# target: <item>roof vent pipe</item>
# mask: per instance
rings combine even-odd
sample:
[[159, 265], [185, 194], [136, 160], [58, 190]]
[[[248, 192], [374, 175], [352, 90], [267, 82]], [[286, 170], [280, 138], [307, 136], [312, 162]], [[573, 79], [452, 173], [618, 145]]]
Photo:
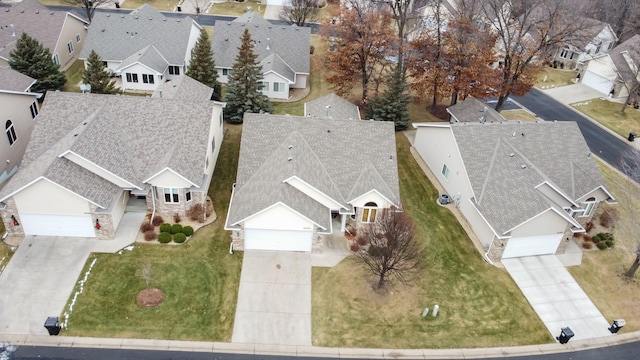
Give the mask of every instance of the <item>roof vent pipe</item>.
[[329, 111], [331, 107], [331, 105], [327, 105], [326, 107], [325, 105], [325, 118], [327, 118], [328, 120], [329, 116]]
[[269, 41], [270, 43], [270, 38], [267, 38], [266, 40], [267, 44], [266, 46], [266, 50], [270, 50]]
[[15, 28], [14, 24], [10, 24], [12, 31], [12, 37], [15, 37], [16, 36], [15, 32]]

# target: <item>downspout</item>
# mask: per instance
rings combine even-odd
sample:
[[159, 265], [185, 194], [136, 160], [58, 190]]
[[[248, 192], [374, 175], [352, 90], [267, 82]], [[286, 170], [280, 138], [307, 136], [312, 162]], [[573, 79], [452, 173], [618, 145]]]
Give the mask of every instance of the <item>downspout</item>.
[[203, 194], [203, 204], [202, 202], [203, 210], [203, 224], [206, 220], [206, 208], [207, 210], [206, 203], [206, 193], [202, 192]]
[[[486, 261], [491, 265], [495, 265], [491, 259], [490, 259], [488, 255], [491, 249], [493, 242], [493, 240], [489, 245], [489, 247], [486, 252], [485, 251], [483, 258], [484, 256], [485, 261]], [[495, 238], [494, 239], [495, 241]]]
[[155, 205], [156, 187], [154, 186], [152, 186], [152, 213], [151, 217], [150, 222], [153, 222], [153, 217], [154, 219], [156, 209]]

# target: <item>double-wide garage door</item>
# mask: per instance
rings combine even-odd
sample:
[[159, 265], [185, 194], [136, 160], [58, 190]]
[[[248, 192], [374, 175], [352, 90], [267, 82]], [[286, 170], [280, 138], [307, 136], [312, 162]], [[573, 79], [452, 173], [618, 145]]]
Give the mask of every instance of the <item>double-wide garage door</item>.
[[92, 219], [90, 215], [57, 215], [20, 213], [20, 220], [26, 235], [60, 236], [81, 237], [96, 237], [93, 225]]
[[297, 251], [310, 252], [312, 248], [312, 230], [276, 230], [254, 229], [244, 229], [245, 250], [269, 250], [292, 251]]
[[585, 71], [582, 83], [606, 95], [612, 90], [613, 86], [613, 81], [609, 80], [590, 71]]
[[503, 253], [502, 258], [512, 258], [528, 256], [545, 255], [555, 254], [555, 253], [562, 238], [563, 234], [546, 235], [542, 236], [522, 237], [512, 238], [508, 240], [507, 245]]

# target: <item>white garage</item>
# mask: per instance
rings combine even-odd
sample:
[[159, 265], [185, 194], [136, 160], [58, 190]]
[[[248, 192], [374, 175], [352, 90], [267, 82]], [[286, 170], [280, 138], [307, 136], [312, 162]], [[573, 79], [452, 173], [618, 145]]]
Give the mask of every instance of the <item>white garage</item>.
[[277, 230], [255, 229], [244, 229], [244, 246], [245, 250], [269, 250], [292, 251], [310, 252], [312, 249], [312, 240], [313, 230]]
[[62, 236], [73, 237], [96, 237], [91, 215], [60, 215], [40, 214], [20, 213], [20, 221], [26, 235]]
[[614, 84], [613, 81], [606, 78], [588, 70], [584, 74], [583, 78], [582, 83], [604, 94], [604, 95], [608, 95], [613, 88]]
[[512, 238], [508, 240], [502, 258], [512, 258], [528, 256], [556, 254], [555, 253], [562, 238], [562, 233], [556, 234], [540, 236], [522, 237]]

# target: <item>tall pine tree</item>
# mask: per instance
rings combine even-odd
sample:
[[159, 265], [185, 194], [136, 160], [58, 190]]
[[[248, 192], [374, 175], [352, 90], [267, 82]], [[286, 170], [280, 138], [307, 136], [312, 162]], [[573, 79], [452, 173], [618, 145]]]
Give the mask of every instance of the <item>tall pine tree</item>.
[[16, 44], [16, 48], [10, 52], [9, 64], [11, 68], [21, 73], [31, 77], [37, 80], [35, 84], [31, 87], [31, 91], [36, 92], [44, 92], [48, 90], [58, 90], [62, 88], [66, 82], [66, 77], [60, 70], [59, 65], [54, 63], [50, 50], [44, 47], [36, 40], [23, 32]]
[[405, 76], [400, 65], [397, 65], [394, 70], [389, 76], [386, 83], [387, 87], [386, 91], [370, 101], [366, 117], [370, 119], [381, 121], [394, 121], [396, 131], [404, 130], [408, 127], [409, 121], [408, 105], [411, 100], [411, 96], [407, 93], [408, 87]]
[[102, 60], [98, 54], [93, 50], [92, 50], [87, 60], [87, 66], [82, 75], [83, 83], [91, 85], [91, 93], [104, 94], [115, 94], [121, 92], [115, 85], [115, 81], [111, 80]]
[[211, 47], [211, 40], [208, 33], [205, 29], [202, 29], [200, 35], [192, 52], [192, 57], [186, 73], [186, 75], [214, 89], [212, 100], [221, 100], [221, 86], [218, 80], [218, 74], [215, 68], [215, 64]]
[[258, 56], [253, 52], [254, 45], [247, 28], [245, 30], [242, 37], [242, 42], [235, 60], [227, 88], [226, 99], [227, 104], [224, 110], [225, 119], [231, 123], [242, 123], [244, 112], [258, 113], [261, 112], [272, 112], [273, 110], [271, 103], [266, 95], [262, 94], [259, 89], [259, 83], [263, 78], [260, 66], [256, 60]]

